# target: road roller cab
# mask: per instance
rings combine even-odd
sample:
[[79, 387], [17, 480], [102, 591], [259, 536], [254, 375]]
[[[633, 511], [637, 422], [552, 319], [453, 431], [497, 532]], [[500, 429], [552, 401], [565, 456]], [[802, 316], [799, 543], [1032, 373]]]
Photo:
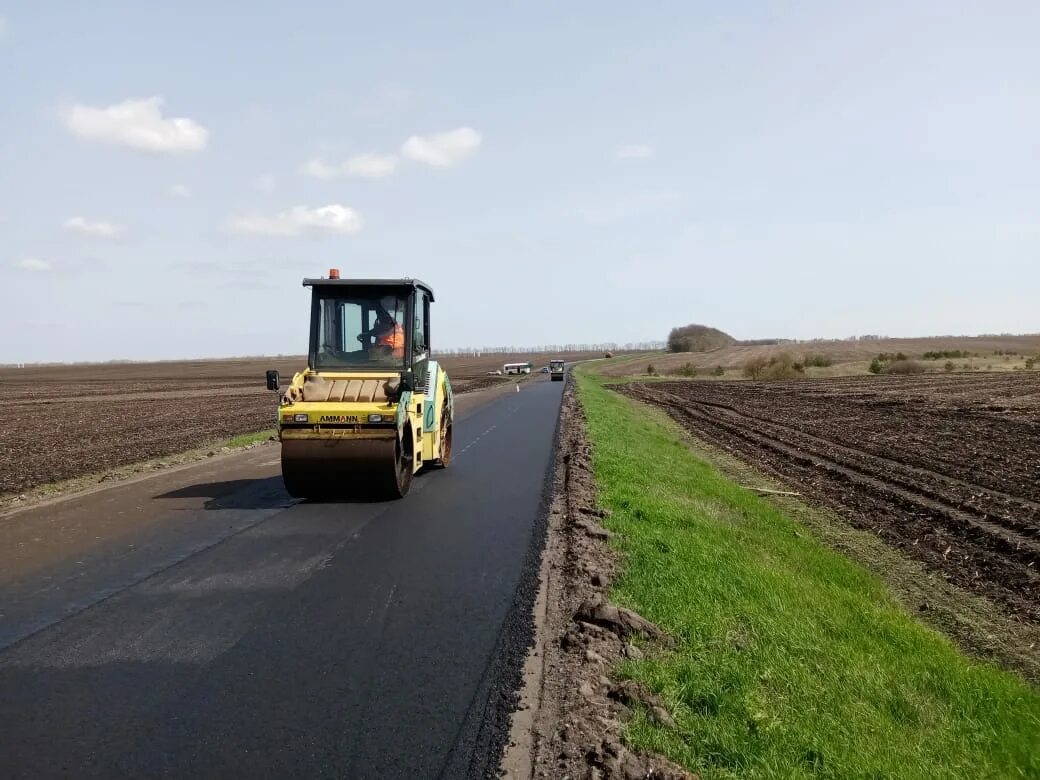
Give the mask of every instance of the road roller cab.
[[291, 496], [315, 498], [397, 498], [407, 494], [414, 473], [425, 467], [446, 467], [451, 456], [453, 397], [448, 375], [430, 356], [432, 288], [416, 279], [341, 279], [334, 268], [327, 278], [305, 279], [302, 284], [312, 290], [308, 368], [295, 374], [289, 386], [282, 389], [277, 371], [267, 371], [268, 389], [281, 391], [278, 414], [283, 479]]

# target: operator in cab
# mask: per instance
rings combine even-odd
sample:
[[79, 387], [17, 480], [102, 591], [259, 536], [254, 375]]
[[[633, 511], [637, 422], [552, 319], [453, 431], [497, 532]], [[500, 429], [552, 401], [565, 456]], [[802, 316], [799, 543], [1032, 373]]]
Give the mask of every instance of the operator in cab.
[[386, 308], [385, 303], [381, 303], [378, 310], [376, 322], [371, 330], [360, 334], [358, 338], [363, 342], [370, 338], [374, 339], [374, 344], [377, 352], [387, 352], [396, 359], [403, 359], [405, 346], [405, 335], [404, 328]]

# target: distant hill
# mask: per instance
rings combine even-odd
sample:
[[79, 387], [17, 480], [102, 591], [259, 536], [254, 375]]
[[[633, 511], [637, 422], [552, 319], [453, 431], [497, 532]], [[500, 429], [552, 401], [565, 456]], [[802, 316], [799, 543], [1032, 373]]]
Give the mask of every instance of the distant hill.
[[718, 329], [698, 324], [690, 324], [685, 326], [673, 328], [668, 337], [667, 343], [669, 352], [704, 352], [731, 346], [737, 343], [735, 338]]

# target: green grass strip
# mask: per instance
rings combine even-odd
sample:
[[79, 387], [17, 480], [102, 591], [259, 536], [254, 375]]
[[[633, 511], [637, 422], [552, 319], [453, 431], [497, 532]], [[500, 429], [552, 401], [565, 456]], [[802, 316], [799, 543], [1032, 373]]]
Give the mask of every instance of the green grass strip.
[[271, 429], [236, 436], [223, 442], [213, 445], [218, 448], [226, 447], [231, 448], [239, 448], [260, 442], [266, 441], [270, 438], [277, 435], [277, 429]]
[[676, 650], [640, 661], [625, 661], [620, 675], [640, 680], [667, 701], [678, 728], [659, 727], [639, 712], [627, 726], [626, 738], [635, 747], [660, 753], [709, 778], [1040, 778], [1040, 693], [1016, 675], [964, 656], [945, 637], [921, 625], [900, 608], [879, 578], [828, 548], [775, 506], [724, 478], [715, 467], [692, 454], [666, 416], [637, 405], [605, 388], [601, 379], [579, 371], [580, 394], [588, 418], [601, 504], [613, 511], [608, 523], [625, 563], [612, 597], [662, 626], [679, 641]]

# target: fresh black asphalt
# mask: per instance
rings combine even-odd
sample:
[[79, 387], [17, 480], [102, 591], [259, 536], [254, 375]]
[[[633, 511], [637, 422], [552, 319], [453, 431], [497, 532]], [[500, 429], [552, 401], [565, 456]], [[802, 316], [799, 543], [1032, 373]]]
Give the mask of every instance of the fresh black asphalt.
[[[492, 773], [504, 740], [510, 697], [523, 659], [544, 516], [562, 384], [530, 380], [519, 393], [500, 395], [456, 423], [454, 461], [448, 469], [419, 475], [405, 500], [370, 504], [289, 502], [277, 476], [243, 480], [183, 521], [193, 527], [235, 525], [234, 532], [160, 570], [111, 593], [90, 606], [19, 639], [0, 650], [0, 776], [33, 778], [64, 777], [466, 777]], [[29, 626], [33, 616], [22, 598], [20, 617]]]

